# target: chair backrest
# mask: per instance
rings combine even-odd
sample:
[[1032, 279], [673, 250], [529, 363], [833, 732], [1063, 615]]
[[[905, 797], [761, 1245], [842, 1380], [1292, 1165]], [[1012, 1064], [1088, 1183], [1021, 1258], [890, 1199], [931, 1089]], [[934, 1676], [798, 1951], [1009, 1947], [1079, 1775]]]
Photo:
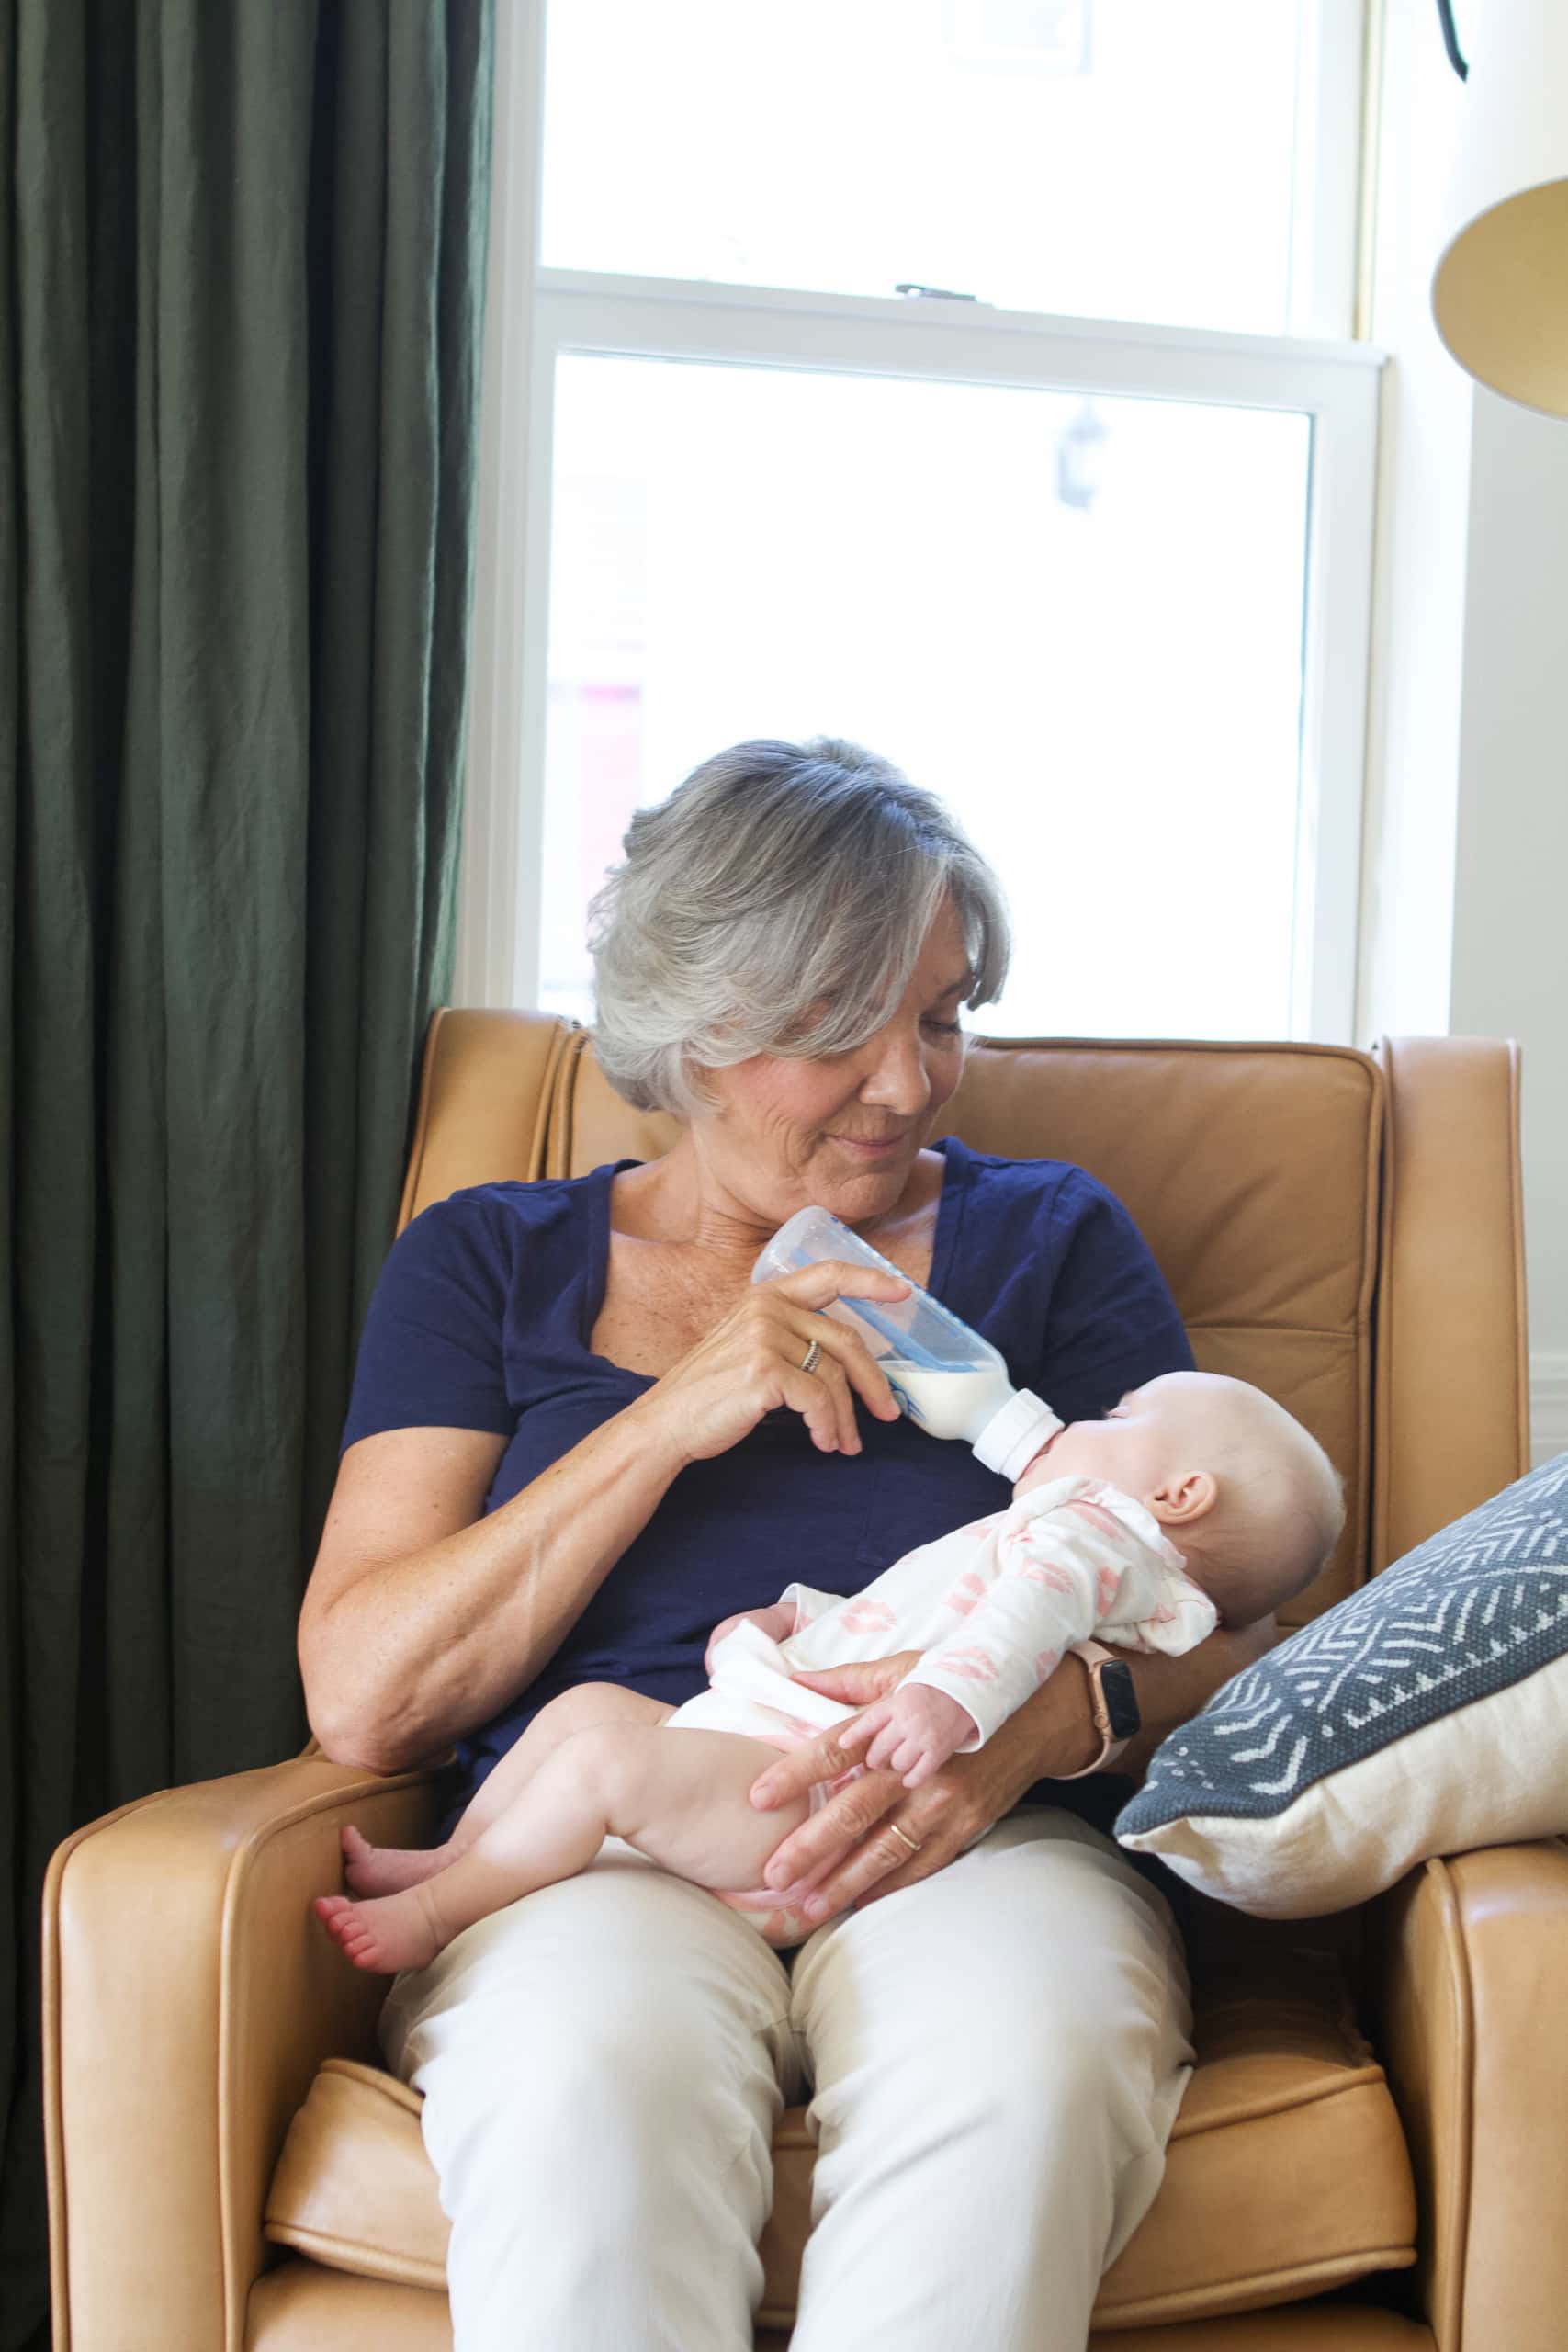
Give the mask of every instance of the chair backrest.
[[[1330, 1605], [1398, 1552], [1518, 1475], [1525, 1465], [1521, 1242], [1518, 1217], [1517, 1057], [1489, 1040], [1407, 1040], [1372, 1055], [1317, 1046], [1008, 1040], [977, 1043], [942, 1126], [982, 1152], [1076, 1160], [1106, 1183], [1134, 1215], [1170, 1283], [1202, 1366], [1249, 1379], [1271, 1393], [1320, 1438], [1347, 1482], [1348, 1528], [1331, 1566], [1296, 1606], [1303, 1616]], [[581, 1173], [610, 1159], [656, 1157], [678, 1133], [671, 1119], [630, 1110], [607, 1086], [583, 1031], [543, 1014], [448, 1012], [433, 1027], [402, 1217], [467, 1183]]]

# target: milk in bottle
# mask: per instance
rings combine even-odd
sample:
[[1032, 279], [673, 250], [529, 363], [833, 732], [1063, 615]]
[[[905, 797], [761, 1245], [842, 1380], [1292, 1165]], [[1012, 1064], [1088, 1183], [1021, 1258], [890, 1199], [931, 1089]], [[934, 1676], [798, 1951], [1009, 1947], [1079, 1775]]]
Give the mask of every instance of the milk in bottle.
[[[918, 1285], [910, 1283], [908, 1296], [898, 1301], [840, 1298], [823, 1312], [859, 1329], [908, 1418], [935, 1437], [967, 1442], [985, 1465], [1012, 1482], [1062, 1424], [1051, 1408], [1027, 1389], [1015, 1389], [999, 1352]], [[753, 1270], [753, 1281], [766, 1281], [827, 1259], [876, 1268], [907, 1282], [908, 1278], [829, 1212], [810, 1206], [789, 1219], [761, 1252]]]

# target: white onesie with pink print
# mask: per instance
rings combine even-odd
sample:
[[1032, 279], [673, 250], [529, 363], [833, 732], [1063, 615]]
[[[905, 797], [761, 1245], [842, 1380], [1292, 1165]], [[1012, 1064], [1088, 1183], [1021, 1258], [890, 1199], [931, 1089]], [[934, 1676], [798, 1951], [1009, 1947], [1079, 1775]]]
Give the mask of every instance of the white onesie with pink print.
[[975, 1724], [963, 1749], [976, 1749], [1049, 1677], [1070, 1645], [1092, 1637], [1135, 1651], [1183, 1654], [1215, 1628], [1217, 1613], [1153, 1518], [1137, 1500], [1099, 1481], [1070, 1476], [1037, 1486], [998, 1515], [973, 1522], [903, 1555], [861, 1593], [847, 1600], [792, 1583], [780, 1599], [795, 1605], [795, 1630], [779, 1644], [745, 1620], [715, 1648], [708, 1690], [675, 1711], [669, 1726], [731, 1730], [787, 1748], [859, 1712], [792, 1682], [790, 1676], [916, 1648], [922, 1657], [906, 1680], [932, 1685], [959, 1702]]

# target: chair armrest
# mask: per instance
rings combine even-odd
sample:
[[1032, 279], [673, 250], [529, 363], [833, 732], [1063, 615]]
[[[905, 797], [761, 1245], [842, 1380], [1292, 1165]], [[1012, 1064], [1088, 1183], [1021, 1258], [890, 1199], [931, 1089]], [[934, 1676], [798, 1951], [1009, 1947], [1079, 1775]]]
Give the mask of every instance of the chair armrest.
[[1568, 1978], [1568, 1846], [1553, 1840], [1480, 1850], [1421, 1866], [1378, 1906], [1382, 2002], [1380, 2050], [1405, 2129], [1418, 2188], [1417, 2287], [1440, 2352], [1559, 2352], [1568, 2296], [1568, 2027], [1560, 1995]]
[[311, 1754], [288, 1763], [154, 1794], [84, 1827], [56, 1851], [46, 1880], [43, 1927], [45, 2100], [56, 2352], [167, 2352], [172, 2345], [240, 2352], [247, 2293], [268, 2259], [261, 2231], [267, 2185], [290, 2119], [326, 2055], [375, 2056], [375, 2025], [386, 1984], [350, 1966], [309, 1911], [309, 1897], [341, 1886], [340, 1826], [354, 1818], [379, 1843], [419, 1843], [434, 1819], [433, 1769], [382, 1780]]
[[1377, 1295], [1373, 1498], [1370, 1565], [1373, 1574], [1521, 1476], [1529, 1468], [1529, 1410], [1520, 1148], [1518, 1047], [1497, 1038], [1382, 1039], [1375, 1048], [1386, 1086], [1380, 1267]]

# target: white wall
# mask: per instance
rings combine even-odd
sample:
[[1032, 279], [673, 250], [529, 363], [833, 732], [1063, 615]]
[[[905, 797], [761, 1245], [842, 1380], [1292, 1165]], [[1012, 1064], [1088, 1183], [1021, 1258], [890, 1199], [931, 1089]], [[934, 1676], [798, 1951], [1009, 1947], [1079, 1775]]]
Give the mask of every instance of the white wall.
[[[1526, 1204], [1536, 1456], [1568, 1447], [1568, 430], [1476, 387], [1440, 347], [1429, 318], [1430, 276], [1448, 236], [1483, 203], [1568, 164], [1568, 10], [1545, 40], [1527, 21], [1530, 0], [1495, 0], [1468, 17], [1472, 80], [1463, 86], [1447, 67], [1430, 0], [1388, 0], [1383, 22], [1371, 334], [1393, 356], [1386, 379], [1358, 1029], [1515, 1035], [1523, 1043]], [[1561, 158], [1543, 163], [1541, 120], [1562, 123]]]
[[1524, 1168], [1538, 1452], [1568, 1447], [1568, 425], [1476, 390], [1470, 473], [1470, 562], [1466, 612], [1450, 1017], [1454, 1033], [1517, 1035], [1524, 1053]]
[[1390, 355], [1382, 383], [1358, 1009], [1358, 1034], [1446, 1034], [1449, 1028], [1472, 385], [1438, 342], [1429, 303], [1430, 267], [1443, 239], [1462, 89], [1443, 55], [1435, 9], [1389, 0], [1383, 28], [1378, 153], [1368, 187], [1374, 216], [1370, 336]]

